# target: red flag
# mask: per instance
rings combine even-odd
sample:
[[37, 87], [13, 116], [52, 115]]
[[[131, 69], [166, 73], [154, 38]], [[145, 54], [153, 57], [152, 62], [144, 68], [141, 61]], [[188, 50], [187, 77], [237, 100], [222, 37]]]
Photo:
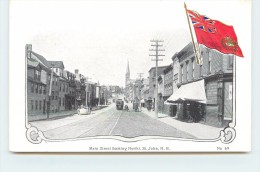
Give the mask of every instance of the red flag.
[[238, 44], [237, 39], [233, 26], [230, 26], [226, 25], [219, 21], [210, 19], [206, 16], [200, 14], [196, 12], [191, 10], [187, 10], [188, 13], [194, 27], [198, 43], [202, 44], [208, 47], [208, 48], [215, 49], [225, 54], [233, 54], [242, 57], [244, 57], [242, 52]]

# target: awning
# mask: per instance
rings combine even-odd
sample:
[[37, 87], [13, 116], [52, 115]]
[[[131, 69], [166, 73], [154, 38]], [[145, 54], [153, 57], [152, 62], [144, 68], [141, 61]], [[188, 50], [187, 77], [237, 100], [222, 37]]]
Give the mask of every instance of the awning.
[[204, 79], [202, 80], [190, 83], [183, 85], [174, 93], [167, 99], [167, 102], [182, 102], [187, 100], [191, 101], [195, 101], [201, 103], [206, 103], [206, 97], [204, 83]]
[[172, 102], [168, 102], [167, 100], [163, 102], [165, 103], [163, 104], [168, 105], [177, 105], [177, 103]]

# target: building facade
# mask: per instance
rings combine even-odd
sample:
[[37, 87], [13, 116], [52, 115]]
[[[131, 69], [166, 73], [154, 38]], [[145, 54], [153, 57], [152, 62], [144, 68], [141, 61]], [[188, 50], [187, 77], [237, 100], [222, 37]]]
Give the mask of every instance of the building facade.
[[232, 94], [233, 76], [233, 55], [226, 55], [212, 49], [208, 49], [208, 48], [204, 46], [200, 46], [201, 54], [203, 62], [201, 66], [196, 63], [194, 54], [191, 42], [177, 54], [179, 61], [179, 82], [178, 87], [185, 84], [189, 84], [196, 81], [201, 80], [205, 80], [205, 86], [206, 102], [205, 111], [204, 115], [202, 119], [206, 124], [219, 127], [226, 126], [228, 122], [232, 121], [232, 104], [233, 98]]
[[42, 65], [38, 62], [28, 56], [27, 61], [27, 111], [29, 116], [38, 115], [46, 115], [47, 111], [47, 97], [48, 99], [47, 90], [47, 75], [50, 71], [50, 70]]
[[[155, 107], [155, 97], [157, 96], [156, 93], [155, 89], [156, 83], [156, 69], [157, 68], [153, 67], [149, 70], [149, 92], [148, 101], [149, 106]], [[157, 73], [158, 77], [163, 73], [164, 69], [168, 68], [166, 67], [168, 66], [158, 66], [158, 70]]]
[[172, 69], [173, 81], [172, 86], [173, 90], [172, 93], [176, 92], [176, 91], [178, 88], [178, 86], [177, 86], [179, 82], [179, 74], [178, 76], [179, 72], [179, 65], [180, 67], [179, 63], [179, 59], [177, 57], [178, 52], [177, 54], [176, 52], [172, 58], [172, 62], [173, 70]]

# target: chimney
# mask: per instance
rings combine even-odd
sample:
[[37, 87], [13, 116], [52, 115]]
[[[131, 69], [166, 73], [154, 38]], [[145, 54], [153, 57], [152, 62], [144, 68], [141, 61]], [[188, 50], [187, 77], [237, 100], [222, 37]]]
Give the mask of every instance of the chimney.
[[75, 74], [78, 74], [79, 72], [79, 70], [77, 69], [75, 69]]
[[32, 44], [26, 44], [25, 49], [25, 54], [26, 58], [30, 59], [31, 58]]

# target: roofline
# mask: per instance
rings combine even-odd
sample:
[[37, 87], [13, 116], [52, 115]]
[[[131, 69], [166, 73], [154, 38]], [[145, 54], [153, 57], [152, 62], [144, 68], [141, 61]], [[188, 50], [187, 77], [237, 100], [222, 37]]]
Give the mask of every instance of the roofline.
[[[163, 68], [169, 66], [167, 65], [165, 66], [158, 66], [158, 68]], [[151, 67], [149, 71], [147, 72], [149, 72], [153, 69], [157, 67], [155, 67]]]

